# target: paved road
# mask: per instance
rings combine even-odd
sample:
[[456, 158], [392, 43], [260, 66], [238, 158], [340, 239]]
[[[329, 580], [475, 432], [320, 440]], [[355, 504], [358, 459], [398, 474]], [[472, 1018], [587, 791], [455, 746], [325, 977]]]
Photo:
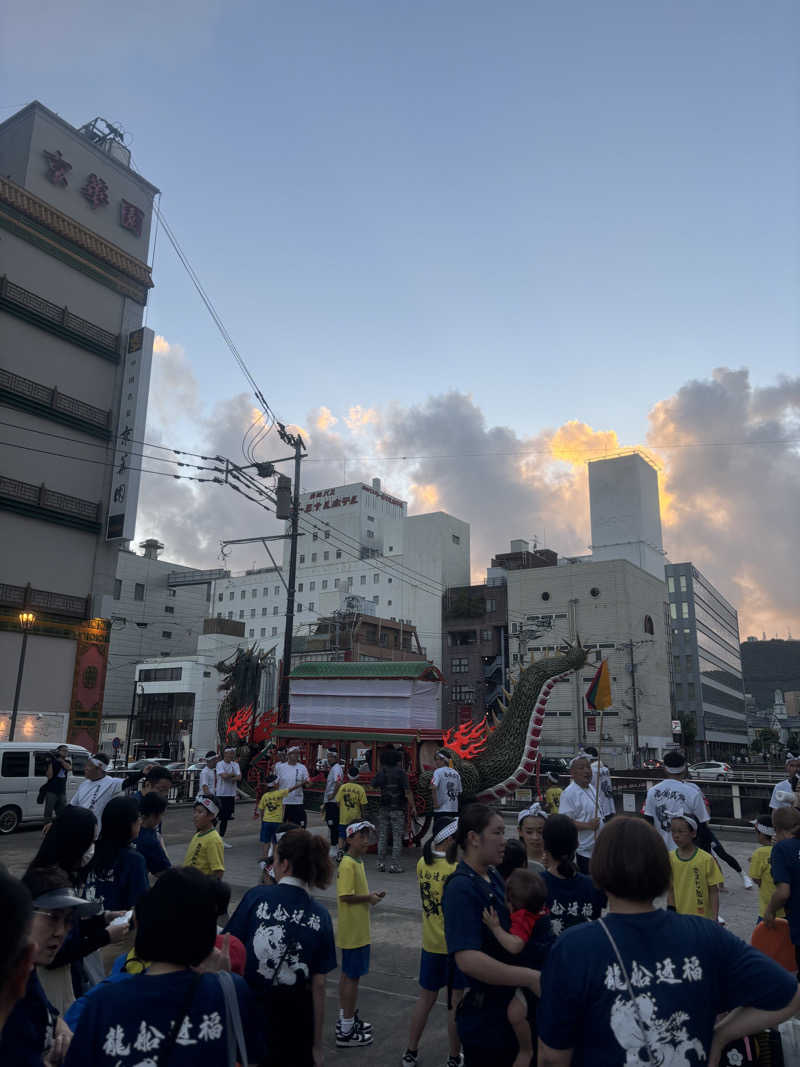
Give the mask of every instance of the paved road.
[[[419, 898], [415, 874], [419, 850], [412, 850], [404, 858], [405, 873], [398, 875], [376, 874], [373, 856], [366, 859], [370, 889], [386, 889], [387, 897], [372, 911], [372, 970], [361, 983], [360, 1014], [374, 1024], [375, 1042], [372, 1047], [354, 1052], [334, 1048], [333, 1025], [337, 1012], [337, 970], [328, 979], [328, 1023], [326, 1027], [327, 1062], [338, 1063], [352, 1057], [365, 1067], [380, 1067], [399, 1062], [406, 1045], [408, 1020], [416, 996], [421, 930]], [[257, 839], [258, 823], [251, 818], [252, 804], [244, 803], [237, 806], [237, 818], [230, 824], [227, 839], [233, 847], [225, 850], [226, 878], [233, 890], [233, 907], [247, 890], [259, 882], [260, 845]], [[740, 877], [723, 864], [727, 892], [723, 892], [721, 910], [730, 930], [748, 940], [758, 913], [757, 891], [744, 891]], [[40, 837], [39, 829], [24, 829], [0, 840], [0, 859], [14, 874], [21, 874], [36, 851]], [[421, 1044], [420, 1061], [427, 1065], [444, 1064], [447, 1058], [444, 993], [432, 1013]], [[180, 863], [193, 832], [189, 807], [169, 809], [164, 824], [165, 835], [173, 862]], [[754, 836], [734, 832], [719, 834], [727, 850], [737, 858], [745, 869], [756, 844]], [[333, 887], [315, 895], [327, 905], [335, 919], [335, 892]], [[310, 830], [321, 826], [318, 816], [311, 816]]]

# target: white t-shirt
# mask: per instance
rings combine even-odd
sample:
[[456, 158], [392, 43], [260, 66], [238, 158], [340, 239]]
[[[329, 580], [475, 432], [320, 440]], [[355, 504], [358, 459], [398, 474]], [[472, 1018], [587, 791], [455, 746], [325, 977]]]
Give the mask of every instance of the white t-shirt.
[[99, 826], [101, 822], [103, 810], [108, 802], [114, 797], [120, 794], [123, 784], [121, 779], [105, 776], [92, 782], [86, 778], [79, 786], [70, 802], [73, 805], [82, 807], [93, 812], [96, 817]]
[[787, 800], [778, 800], [777, 796], [778, 792], [785, 792], [790, 793], [794, 798], [794, 792], [790, 780], [787, 779], [779, 783], [774, 787], [769, 805], [770, 809], [775, 809], [793, 806], [793, 799]]
[[337, 762], [330, 768], [327, 778], [323, 799], [323, 803], [327, 803], [332, 802], [338, 786], [343, 780], [343, 769], [341, 763]]
[[462, 791], [462, 784], [460, 775], [455, 769], [448, 767], [438, 767], [434, 772], [432, 778], [432, 786], [435, 798], [434, 807], [434, 812], [458, 813], [459, 797]]
[[[583, 788], [573, 781], [561, 794], [559, 805], [559, 813], [567, 816], [576, 822], [591, 822], [595, 817], [599, 817], [600, 808], [598, 804], [596, 814], [596, 792], [593, 785]], [[578, 854], [587, 858], [591, 857], [595, 841], [595, 830], [578, 830]]]
[[225, 780], [221, 778], [221, 774], [241, 774], [238, 762], [234, 761], [227, 763], [223, 761], [218, 761], [216, 768], [216, 795], [220, 797], [236, 797], [238, 783], [234, 780]]
[[278, 777], [278, 789], [287, 789], [291, 790], [284, 800], [284, 805], [304, 805], [303, 790], [299, 785], [309, 780], [309, 773], [306, 767], [300, 762], [293, 765], [287, 762], [276, 765], [276, 773]]
[[598, 774], [598, 760], [593, 760], [591, 764], [592, 776], [592, 787], [597, 790], [599, 781], [599, 815], [604, 819], [616, 812], [613, 794], [610, 771], [604, 764], [600, 764]]
[[671, 833], [671, 813], [684, 812], [694, 816], [699, 823], [710, 821], [710, 817], [701, 793], [698, 787], [692, 783], [676, 779], [667, 779], [656, 784], [648, 789], [644, 810], [645, 815], [653, 818], [655, 827], [660, 833], [667, 847], [671, 851], [677, 847]]
[[200, 771], [199, 780], [199, 795], [204, 795], [203, 787], [206, 786], [210, 795], [215, 795], [216, 779], [216, 772], [215, 768], [205, 767]]

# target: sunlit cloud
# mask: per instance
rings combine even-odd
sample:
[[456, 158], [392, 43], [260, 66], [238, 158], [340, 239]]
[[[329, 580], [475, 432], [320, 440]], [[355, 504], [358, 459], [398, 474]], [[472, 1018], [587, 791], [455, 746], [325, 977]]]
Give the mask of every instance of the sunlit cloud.
[[321, 431], [325, 431], [336, 424], [340, 421], [335, 417], [327, 406], [323, 405], [318, 409], [318, 413], [314, 421], [315, 427]]
[[378, 422], [378, 412], [373, 408], [365, 408], [360, 404], [350, 407], [348, 414], [344, 417], [344, 421], [348, 428], [353, 433], [358, 433], [364, 430], [371, 424], [376, 425]]

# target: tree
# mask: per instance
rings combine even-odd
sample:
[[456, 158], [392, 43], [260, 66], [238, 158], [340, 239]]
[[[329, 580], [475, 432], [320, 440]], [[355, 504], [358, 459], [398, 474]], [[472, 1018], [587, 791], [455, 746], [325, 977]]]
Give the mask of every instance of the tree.
[[761, 741], [762, 751], [767, 758], [773, 754], [779, 743], [780, 739], [779, 733], [775, 730], [770, 728], [765, 728], [757, 731], [757, 738]]

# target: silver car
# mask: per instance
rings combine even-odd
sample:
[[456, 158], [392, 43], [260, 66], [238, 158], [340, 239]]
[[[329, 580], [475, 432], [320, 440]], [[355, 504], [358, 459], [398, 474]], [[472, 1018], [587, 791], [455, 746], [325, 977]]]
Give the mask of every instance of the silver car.
[[730, 765], [721, 761], [708, 761], [694, 764], [689, 766], [689, 773], [692, 778], [721, 781], [733, 777], [733, 772]]

